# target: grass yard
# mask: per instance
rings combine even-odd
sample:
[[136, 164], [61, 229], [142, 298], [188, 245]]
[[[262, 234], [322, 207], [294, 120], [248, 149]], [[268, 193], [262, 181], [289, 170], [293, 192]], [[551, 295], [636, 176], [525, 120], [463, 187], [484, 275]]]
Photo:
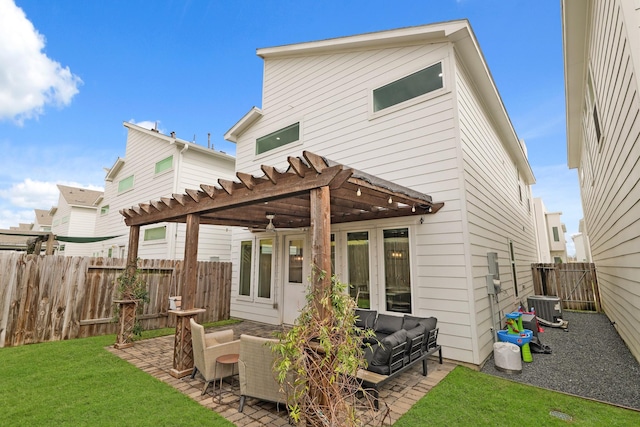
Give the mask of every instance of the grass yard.
[[[103, 349], [115, 342], [115, 335], [52, 342], [0, 349], [0, 425], [23, 426], [234, 426], [230, 422], [171, 387]], [[145, 337], [173, 334], [174, 328], [144, 332]]]
[[[0, 425], [29, 426], [234, 426], [221, 416], [202, 406], [168, 385], [143, 372], [104, 349], [115, 342], [115, 335], [105, 336], [0, 349]], [[458, 367], [393, 425], [398, 427], [471, 425], [476, 426], [623, 426], [640, 425], [640, 412], [623, 409], [513, 382], [474, 371], [464, 367]], [[144, 332], [143, 339], [175, 333], [173, 328]], [[551, 410], [572, 416], [571, 422], [550, 415]], [[214, 324], [219, 325], [234, 323], [230, 321]]]
[[[640, 426], [640, 412], [623, 409], [609, 405], [517, 383], [475, 371], [459, 365], [443, 380], [393, 425], [397, 427], [409, 427], [425, 425], [434, 426], [605, 426]], [[549, 414], [554, 411], [571, 416], [572, 420], [568, 421]]]

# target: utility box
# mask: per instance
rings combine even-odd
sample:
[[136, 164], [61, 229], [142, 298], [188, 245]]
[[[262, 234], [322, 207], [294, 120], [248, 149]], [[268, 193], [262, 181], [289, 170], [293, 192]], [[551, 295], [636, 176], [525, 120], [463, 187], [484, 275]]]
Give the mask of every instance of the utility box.
[[552, 323], [556, 323], [558, 319], [562, 319], [561, 298], [554, 296], [533, 295], [528, 297], [527, 302], [529, 311], [533, 306], [537, 317]]

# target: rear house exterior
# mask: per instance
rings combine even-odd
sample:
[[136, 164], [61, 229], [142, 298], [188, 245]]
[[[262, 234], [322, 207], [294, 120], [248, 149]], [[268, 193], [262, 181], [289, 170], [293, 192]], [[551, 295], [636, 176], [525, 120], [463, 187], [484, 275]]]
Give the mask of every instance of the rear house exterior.
[[[265, 61], [262, 108], [253, 107], [224, 136], [237, 144], [236, 170], [260, 176], [261, 164], [286, 169], [288, 156], [299, 156], [305, 149], [333, 161], [432, 197], [445, 206], [433, 214], [340, 223], [331, 225], [331, 248], [332, 270], [342, 281], [350, 283], [359, 306], [372, 308], [382, 312], [437, 317], [445, 357], [481, 366], [492, 351], [493, 329], [499, 327], [500, 317], [533, 293], [530, 265], [538, 260], [530, 188], [534, 181], [523, 141], [518, 140], [468, 21], [456, 21], [262, 49], [256, 53]], [[307, 229], [276, 226], [264, 230], [234, 229], [232, 248], [233, 269], [231, 315], [276, 324], [292, 324], [304, 304], [310, 271], [309, 258], [311, 238]], [[487, 293], [488, 253], [497, 253], [501, 288], [495, 298]], [[353, 190], [354, 204], [361, 193]], [[268, 219], [277, 223], [277, 213]]]

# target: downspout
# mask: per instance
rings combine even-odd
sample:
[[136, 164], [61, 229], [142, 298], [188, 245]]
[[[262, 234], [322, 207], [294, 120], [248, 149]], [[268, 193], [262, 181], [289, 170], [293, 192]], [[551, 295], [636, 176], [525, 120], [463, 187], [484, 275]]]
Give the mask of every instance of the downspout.
[[[183, 148], [179, 151], [179, 155], [174, 169], [174, 173], [173, 186], [172, 193], [179, 193], [178, 187], [179, 183], [178, 182], [181, 176], [180, 172], [183, 159], [183, 153], [190, 147], [186, 144], [184, 144]], [[173, 237], [170, 241], [170, 246], [168, 249], [169, 257], [172, 259], [177, 259], [177, 244], [176, 244], [178, 236], [178, 223], [171, 223], [173, 233]], [[174, 140], [169, 143], [170, 145], [178, 143], [174, 137]], [[185, 244], [186, 246], [186, 239]]]

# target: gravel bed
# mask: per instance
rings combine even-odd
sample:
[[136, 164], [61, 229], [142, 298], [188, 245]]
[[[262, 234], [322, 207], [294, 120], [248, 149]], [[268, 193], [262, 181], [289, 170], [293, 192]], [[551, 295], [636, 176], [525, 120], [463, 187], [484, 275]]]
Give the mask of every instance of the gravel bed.
[[541, 343], [550, 346], [552, 354], [533, 354], [533, 363], [523, 363], [522, 373], [512, 374], [497, 371], [492, 356], [483, 368], [482, 372], [519, 382], [589, 398], [640, 410], [640, 366], [618, 334], [615, 327], [604, 314], [569, 312], [563, 311], [563, 319], [569, 321], [566, 331], [560, 328], [543, 327], [545, 331], [537, 336]]

